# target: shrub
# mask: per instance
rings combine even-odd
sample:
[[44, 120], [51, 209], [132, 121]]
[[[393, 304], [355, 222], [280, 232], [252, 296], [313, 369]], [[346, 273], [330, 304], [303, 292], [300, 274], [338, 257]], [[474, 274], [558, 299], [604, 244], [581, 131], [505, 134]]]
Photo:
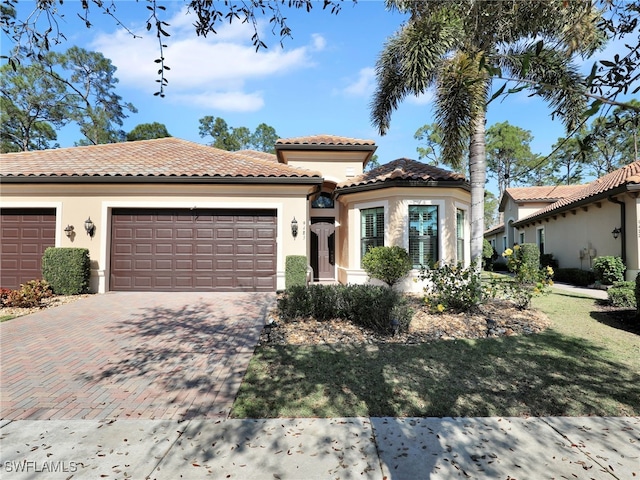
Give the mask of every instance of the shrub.
[[50, 285], [45, 280], [32, 280], [21, 285], [20, 289], [10, 291], [7, 295], [4, 305], [10, 307], [26, 308], [39, 307], [43, 299], [50, 297], [53, 295]]
[[596, 281], [598, 281], [605, 285], [611, 285], [617, 282], [624, 281], [624, 273], [626, 268], [621, 258], [613, 256], [602, 256], [594, 259], [592, 266], [595, 275]]
[[634, 289], [636, 304], [636, 319], [640, 319], [640, 272], [636, 275], [635, 284], [635, 289]]
[[630, 308], [636, 309], [636, 305], [635, 290], [636, 282], [626, 281], [621, 282], [617, 282], [607, 291], [609, 303], [615, 307]]
[[559, 265], [558, 260], [553, 257], [553, 254], [541, 254], [540, 257], [540, 263], [541, 267], [545, 267], [550, 266], [554, 271], [558, 269]]
[[49, 283], [56, 294], [69, 295], [74, 295], [88, 292], [91, 272], [89, 253], [88, 249], [82, 248], [63, 248], [49, 247], [45, 251], [42, 261], [42, 266], [43, 278]]
[[285, 288], [289, 288], [295, 286], [303, 286], [307, 284], [307, 256], [290, 255], [285, 258]]
[[372, 248], [365, 254], [362, 260], [362, 267], [370, 277], [381, 280], [391, 287], [410, 272], [413, 267], [412, 262], [407, 252], [404, 248], [396, 246], [382, 246]]
[[8, 298], [12, 291], [11, 289], [4, 288], [0, 288], [0, 306], [5, 306]]
[[281, 316], [284, 320], [311, 317], [321, 321], [336, 318], [349, 321], [380, 333], [390, 333], [392, 319], [397, 319], [399, 331], [407, 331], [413, 314], [400, 294], [386, 287], [367, 285], [311, 285], [309, 286], [295, 286], [286, 290], [278, 302], [278, 309]]
[[560, 268], [555, 271], [554, 277], [555, 281], [567, 283], [578, 286], [587, 286], [593, 284], [595, 280], [595, 276], [593, 272], [576, 268]]
[[483, 302], [484, 298], [480, 274], [473, 265], [465, 269], [461, 264], [451, 265], [444, 264], [435, 269], [421, 268], [419, 279], [428, 281], [425, 291], [429, 305], [440, 312], [450, 308], [457, 311], [469, 311]]
[[482, 253], [483, 261], [483, 268], [488, 271], [493, 269], [492, 268], [494, 260], [498, 257], [497, 253], [488, 240], [485, 238], [483, 241], [483, 249]]
[[540, 268], [540, 255], [538, 246], [534, 244], [523, 244], [514, 246], [514, 250], [508, 249], [502, 254], [507, 260], [508, 269], [515, 274], [513, 281], [502, 282], [493, 286], [501, 288], [503, 295], [513, 301], [518, 308], [522, 309], [526, 309], [530, 307], [532, 297], [548, 293], [547, 287], [553, 284], [552, 279], [554, 272], [553, 268], [549, 266]]

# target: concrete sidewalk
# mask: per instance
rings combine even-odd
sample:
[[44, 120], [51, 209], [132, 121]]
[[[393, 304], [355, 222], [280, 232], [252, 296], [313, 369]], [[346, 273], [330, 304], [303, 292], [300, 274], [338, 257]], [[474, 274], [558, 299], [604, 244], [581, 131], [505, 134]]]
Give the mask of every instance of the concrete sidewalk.
[[476, 479], [540, 479], [544, 478], [623, 479], [640, 478], [640, 417], [547, 417], [541, 418], [377, 418], [230, 420], [195, 419], [183, 421], [169, 420], [25, 420], [3, 421], [1, 429], [0, 476], [6, 480], [41, 478], [54, 479], [202, 479], [355, 479], [396, 480], [469, 478]]

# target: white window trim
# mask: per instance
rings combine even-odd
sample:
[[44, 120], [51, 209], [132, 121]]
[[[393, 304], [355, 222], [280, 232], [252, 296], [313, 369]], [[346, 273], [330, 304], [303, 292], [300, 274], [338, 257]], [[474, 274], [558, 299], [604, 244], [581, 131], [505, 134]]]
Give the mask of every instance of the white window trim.
[[[438, 206], [438, 262], [446, 261], [443, 256], [445, 251], [444, 246], [444, 240], [446, 228], [446, 224], [445, 220], [447, 216], [446, 203], [444, 200], [434, 200], [428, 199], [412, 200], [410, 199], [401, 201], [402, 217], [403, 247], [409, 252], [409, 206]], [[413, 271], [418, 271], [418, 269], [413, 269]]]
[[352, 266], [358, 270], [362, 270], [361, 259], [361, 229], [360, 225], [361, 219], [361, 211], [366, 209], [377, 208], [384, 208], [384, 245], [389, 245], [390, 243], [389, 229], [387, 228], [389, 224], [389, 202], [385, 200], [386, 201], [378, 201], [355, 204], [353, 209], [356, 213], [351, 219], [350, 225], [352, 242], [350, 256]]
[[[467, 267], [470, 265], [471, 254], [470, 245], [471, 234], [470, 217], [470, 208], [468, 204], [458, 203], [460, 202], [454, 202], [454, 206], [456, 210], [463, 210], [465, 215], [464, 230], [464, 266]], [[457, 230], [456, 232], [456, 258], [457, 256]], [[457, 220], [456, 222], [456, 230], [457, 228]], [[458, 261], [457, 257], [455, 261]]]

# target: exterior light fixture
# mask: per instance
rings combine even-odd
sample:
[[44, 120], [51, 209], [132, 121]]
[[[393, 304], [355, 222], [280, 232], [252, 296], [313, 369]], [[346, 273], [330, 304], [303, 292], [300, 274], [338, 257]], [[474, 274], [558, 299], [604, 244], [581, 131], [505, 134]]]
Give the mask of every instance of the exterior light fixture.
[[93, 237], [95, 230], [95, 226], [90, 217], [84, 222], [84, 227], [87, 234], [91, 237]]
[[65, 234], [67, 238], [71, 238], [74, 232], [74, 227], [71, 225], [67, 225], [64, 229]]
[[621, 228], [617, 227], [611, 232], [614, 238], [614, 239], [618, 239], [619, 236], [622, 231]]
[[296, 219], [295, 220], [295, 216], [291, 222], [291, 232], [293, 237], [296, 238], [298, 234], [298, 223]]

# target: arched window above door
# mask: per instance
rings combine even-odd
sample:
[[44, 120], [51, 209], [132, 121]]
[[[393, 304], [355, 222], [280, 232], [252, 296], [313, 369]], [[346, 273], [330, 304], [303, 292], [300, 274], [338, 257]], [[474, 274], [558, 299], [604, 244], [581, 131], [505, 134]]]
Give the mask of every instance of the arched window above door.
[[311, 207], [314, 208], [334, 208], [334, 201], [329, 193], [323, 192], [312, 202]]

